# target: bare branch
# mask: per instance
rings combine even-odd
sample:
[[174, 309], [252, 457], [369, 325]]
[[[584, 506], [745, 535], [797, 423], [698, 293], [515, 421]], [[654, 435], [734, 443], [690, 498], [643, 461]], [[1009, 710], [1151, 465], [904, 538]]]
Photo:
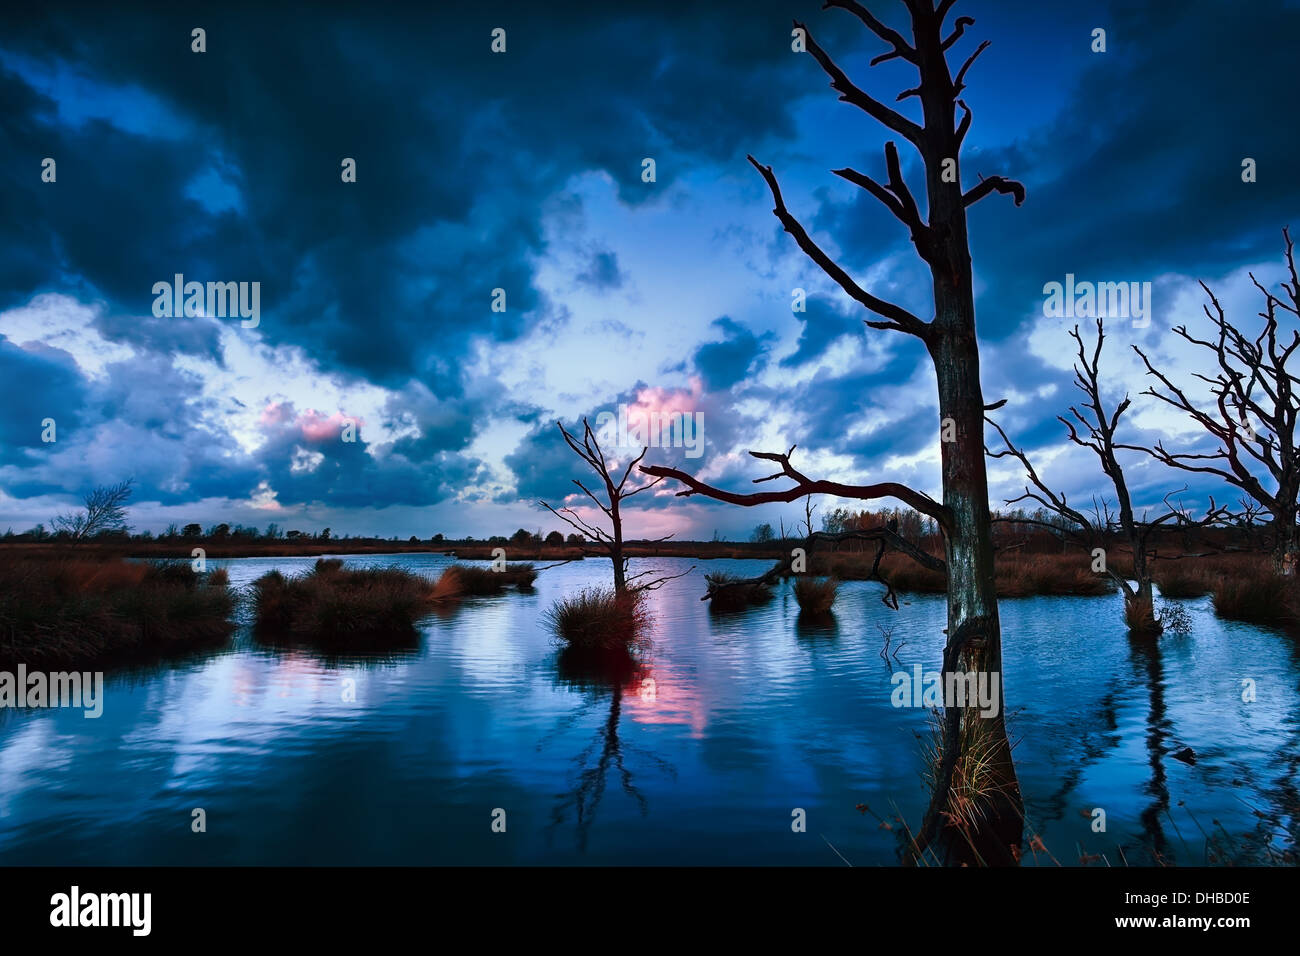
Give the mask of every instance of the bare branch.
[[[965, 87], [964, 81], [964, 77], [966, 73], [976, 60], [984, 51], [990, 45], [991, 41], [987, 40], [981, 42], [977, 48], [965, 62], [959, 70], [953, 82], [953, 93], [954, 97], [960, 94]], [[972, 24], [974, 19], [966, 18], [959, 18], [958, 23], [960, 24], [964, 20], [969, 20]]]
[[872, 64], [888, 59], [900, 57], [914, 64], [919, 64], [919, 58], [915, 49], [908, 45], [900, 34], [881, 22], [864, 7], [853, 0], [826, 0], [822, 9], [839, 8], [852, 13], [879, 37], [893, 47], [892, 51], [873, 60]]
[[965, 28], [975, 23], [974, 18], [967, 16], [957, 17], [957, 19], [954, 23], [954, 32], [946, 39], [942, 43], [941, 50], [945, 52], [955, 44], [965, 32]]
[[805, 229], [789, 212], [784, 202], [778, 182], [770, 166], [761, 165], [752, 155], [747, 158], [764, 178], [773, 196], [775, 214], [787, 233], [793, 236], [800, 248], [829, 276], [833, 279], [853, 298], [872, 311], [888, 320], [887, 322], [867, 322], [873, 328], [887, 328], [905, 332], [925, 340], [928, 324], [901, 307], [881, 299], [865, 291], [811, 239]]
[[855, 105], [882, 124], [901, 135], [919, 148], [925, 134], [920, 126], [867, 94], [852, 83], [844, 73], [815, 41], [805, 25], [795, 20], [795, 27], [804, 31], [808, 50], [831, 79], [831, 87], [839, 92], [841, 100]]
[[963, 205], [969, 207], [994, 191], [1004, 194], [1011, 194], [1014, 198], [1014, 203], [1017, 207], [1024, 202], [1026, 194], [1025, 188], [1021, 183], [998, 176], [992, 176], [987, 178], [981, 177], [981, 182], [963, 195]]
[[951, 518], [946, 508], [927, 495], [896, 482], [884, 482], [872, 485], [849, 485], [823, 480], [811, 480], [792, 467], [789, 460], [790, 451], [784, 454], [750, 451], [752, 457], [779, 462], [783, 470], [759, 481], [772, 480], [779, 477], [787, 477], [796, 482], [794, 486], [783, 491], [743, 494], [735, 493], [715, 488], [685, 472], [664, 466], [642, 465], [640, 470], [653, 476], [673, 479], [686, 486], [686, 490], [677, 492], [678, 497], [688, 497], [695, 494], [741, 506], [750, 506], [775, 502], [790, 502], [809, 494], [827, 494], [858, 500], [873, 500], [883, 498], [896, 498], [921, 513], [933, 518], [945, 529], [951, 526]]

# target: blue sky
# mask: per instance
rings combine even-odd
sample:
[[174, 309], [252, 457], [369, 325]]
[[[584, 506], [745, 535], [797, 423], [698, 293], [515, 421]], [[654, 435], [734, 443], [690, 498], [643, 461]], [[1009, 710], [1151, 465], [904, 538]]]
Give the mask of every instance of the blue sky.
[[[862, 326], [863, 313], [782, 234], [747, 152], [774, 166], [791, 209], [864, 286], [928, 316], [929, 280], [901, 227], [870, 197], [828, 172], [847, 164], [883, 179], [883, 128], [836, 98], [813, 59], [790, 51], [791, 18], [799, 18], [860, 85], [887, 103], [913, 82], [906, 64], [866, 65], [883, 47], [849, 14], [798, 0], [618, 10], [615, 5], [501, 3], [473, 10], [226, 5], [193, 11], [57, 6], [0, 16], [0, 222], [0, 375], [7, 401], [0, 423], [0, 526], [21, 530], [71, 506], [92, 484], [136, 478], [135, 528], [224, 521], [359, 534], [477, 535], [559, 526], [534, 503], [564, 497], [581, 471], [553, 426], [627, 405], [699, 411], [705, 428], [702, 456], [652, 448], [647, 461], [684, 462], [716, 484], [740, 489], [765, 473], [744, 452], [798, 447], [804, 473], [847, 481], [901, 480], [938, 495], [938, 429], [933, 374], [918, 342]], [[1074, 401], [1068, 322], [1043, 317], [1043, 284], [1065, 278], [1153, 283], [1150, 327], [1112, 326], [1104, 362], [1109, 397], [1135, 396], [1127, 440], [1193, 443], [1187, 423], [1138, 393], [1147, 386], [1133, 343], [1185, 382], [1203, 363], [1167, 330], [1200, 317], [1202, 279], [1241, 317], [1260, 310], [1248, 271], [1270, 286], [1282, 276], [1282, 226], [1297, 224], [1299, 131], [1286, 108], [1300, 8], [1283, 0], [1102, 3], [961, 0], [953, 14], [976, 18], [952, 53], [959, 63], [983, 38], [993, 41], [967, 79], [974, 124], [962, 157], [963, 176], [1008, 175], [1028, 186], [1023, 207], [995, 195], [970, 211], [985, 396], [1009, 401], [1000, 418], [1050, 479], [1077, 499], [1105, 489], [1096, 464], [1066, 443], [1056, 416]], [[670, 494], [638, 496], [629, 534], [742, 535], [760, 521], [792, 520], [801, 507], [745, 510]], [[179, 273], [193, 281], [260, 282], [262, 315], [256, 329], [218, 316], [154, 317], [152, 286]], [[1139, 500], [1153, 504], [1185, 480], [1137, 457], [1130, 464]], [[1007, 462], [990, 464], [995, 506], [1023, 483]], [[1195, 507], [1223, 489], [1196, 481], [1184, 498]], [[918, 158], [902, 143], [903, 171], [920, 192]], [[901, 29], [901, 4], [871, 5]], [[340, 182], [342, 158], [356, 158], [357, 182]], [[506, 53], [490, 52], [492, 28], [506, 29]], [[1258, 181], [1241, 182], [1242, 158], [1257, 160]], [[191, 52], [193, 27], [206, 29], [207, 52]], [[791, 311], [792, 289], [807, 290], [807, 312]], [[57, 160], [57, 181], [41, 182], [43, 158]], [[57, 442], [40, 441], [44, 418], [57, 421]], [[1093, 29], [1107, 30], [1107, 52], [1091, 51]], [[641, 181], [643, 158], [656, 160], [656, 182]], [[506, 311], [491, 311], [495, 288], [506, 290]]]

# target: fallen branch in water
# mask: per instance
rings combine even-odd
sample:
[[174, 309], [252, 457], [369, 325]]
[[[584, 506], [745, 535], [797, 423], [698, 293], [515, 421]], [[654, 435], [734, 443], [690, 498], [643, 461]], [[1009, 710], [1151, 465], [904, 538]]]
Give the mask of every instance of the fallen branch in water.
[[947, 569], [944, 561], [924, 551], [900, 535], [890, 525], [875, 528], [836, 533], [818, 531], [807, 535], [799, 548], [792, 549], [791, 554], [780, 561], [765, 573], [752, 578], [721, 581], [712, 579], [702, 600], [711, 600], [727, 589], [746, 587], [769, 587], [781, 579], [795, 573], [792, 569], [798, 558], [796, 552], [802, 550], [806, 556], [816, 541], [838, 542], [853, 539], [877, 541], [878, 547], [871, 568], [864, 580], [875, 580], [885, 585], [886, 591], [881, 600], [891, 609], [898, 610], [897, 596], [891, 583], [885, 578], [880, 569], [881, 562], [890, 545], [928, 569], [947, 575]]

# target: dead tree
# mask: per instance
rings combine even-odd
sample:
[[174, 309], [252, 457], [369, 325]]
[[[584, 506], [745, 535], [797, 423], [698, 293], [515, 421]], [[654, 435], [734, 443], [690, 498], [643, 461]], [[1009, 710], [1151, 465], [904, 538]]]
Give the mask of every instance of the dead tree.
[[[1153, 534], [1170, 525], [1205, 527], [1222, 519], [1227, 511], [1215, 506], [1212, 497], [1206, 517], [1194, 522], [1183, 508], [1172, 505], [1165, 495], [1166, 511], [1154, 520], [1136, 518], [1126, 477], [1116, 453], [1116, 434], [1121, 418], [1132, 404], [1128, 394], [1108, 413], [1100, 382], [1100, 359], [1105, 337], [1103, 319], [1096, 319], [1096, 342], [1090, 355], [1077, 324], [1069, 334], [1076, 342], [1078, 361], [1074, 367], [1075, 385], [1085, 397], [1080, 406], [1069, 406], [1069, 416], [1056, 416], [1067, 429], [1069, 441], [1094, 453], [1115, 491], [1118, 513], [1112, 514], [1107, 503], [1094, 500], [1092, 517], [1070, 504], [1066, 495], [1052, 490], [1037, 473], [1026, 454], [1012, 443], [1000, 425], [987, 418], [1006, 446], [1002, 451], [985, 450], [990, 458], [1014, 457], [1021, 463], [1032, 486], [1022, 496], [1006, 501], [1008, 505], [1031, 500], [1071, 523], [1065, 534], [1092, 552], [1101, 548], [1104, 572], [1118, 585], [1125, 597], [1125, 616], [1130, 632], [1137, 636], [1157, 636], [1163, 629], [1155, 615], [1150, 558]], [[1116, 532], [1125, 540], [1132, 555], [1134, 586], [1104, 555]]]
[[1214, 354], [1218, 370], [1213, 376], [1194, 376], [1209, 385], [1210, 406], [1197, 403], [1154, 366], [1140, 347], [1133, 347], [1160, 385], [1144, 392], [1189, 415], [1219, 446], [1210, 453], [1173, 453], [1158, 442], [1153, 448], [1130, 446], [1182, 471], [1214, 475], [1243, 491], [1270, 513], [1272, 529], [1272, 559], [1276, 573], [1294, 575], [1300, 542], [1297, 538], [1297, 497], [1300, 492], [1300, 450], [1296, 443], [1296, 421], [1300, 413], [1299, 378], [1286, 366], [1300, 346], [1300, 331], [1280, 329], [1279, 311], [1300, 317], [1300, 287], [1289, 230], [1283, 230], [1290, 283], [1280, 283], [1289, 303], [1271, 293], [1251, 274], [1252, 282], [1265, 297], [1264, 324], [1253, 339], [1242, 326], [1228, 320], [1218, 299], [1204, 282], [1200, 283], [1211, 303], [1202, 307], [1213, 327], [1211, 337], [1199, 339], [1180, 326], [1172, 330], [1187, 341]]
[[[572, 481], [610, 520], [610, 531], [586, 520], [572, 507], [555, 508], [544, 501], [538, 503], [587, 537], [604, 547], [612, 562], [615, 593], [620, 594], [630, 591], [647, 591], [656, 589], [666, 582], [689, 572], [668, 576], [651, 577], [658, 571], [646, 571], [629, 577], [624, 547], [621, 506], [624, 501], [657, 485], [662, 478], [628, 489], [627, 482], [633, 469], [637, 467], [649, 448], [644, 446], [638, 455], [630, 461], [616, 482], [610, 467], [617, 473], [617, 465], [608, 461], [585, 417], [582, 441], [578, 440], [557, 421], [557, 426], [569, 447], [598, 474], [605, 488], [606, 502], [602, 500], [577, 478]], [[654, 541], [666, 541], [673, 535], [667, 535]]]
[[[776, 476], [794, 482], [787, 490], [743, 495], [711, 487], [674, 468], [642, 466], [648, 474], [674, 478], [687, 486], [685, 491], [740, 505], [792, 500], [814, 493], [864, 500], [893, 497], [934, 520], [944, 533], [948, 576], [948, 636], [943, 658], [943, 675], [974, 671], [1001, 674], [1002, 660], [983, 435], [985, 405], [981, 389], [966, 208], [995, 192], [1012, 195], [1018, 206], [1026, 195], [1022, 184], [993, 175], [964, 190], [959, 155], [973, 115], [960, 97], [968, 71], [989, 42], [981, 43], [953, 75], [946, 55], [974, 20], [960, 16], [945, 37], [944, 20], [957, 0], [904, 0], [911, 20], [911, 42], [854, 0], [827, 0], [826, 5], [850, 12], [890, 48], [871, 63], [900, 59], [916, 67], [920, 82], [897, 99], [917, 98], [923, 122], [916, 122], [858, 88], [799, 22], [794, 25], [842, 100], [857, 107], [914, 147], [924, 165], [926, 207], [925, 218], [903, 175], [895, 141], [884, 144], [886, 179], [882, 182], [852, 168], [834, 170], [835, 174], [867, 191], [901, 221], [931, 273], [934, 315], [928, 321], [867, 291], [825, 252], [787, 207], [773, 169], [749, 157], [771, 191], [776, 216], [804, 253], [852, 298], [879, 318], [865, 320], [868, 328], [906, 333], [925, 343], [936, 373], [941, 433], [952, 441], [940, 441], [943, 502], [891, 481], [858, 486], [807, 478], [792, 467], [787, 454], [757, 454], [782, 465]], [[951, 852], [947, 859], [1011, 864], [1023, 834], [1023, 806], [1002, 714], [982, 718], [977, 707], [947, 706], [931, 801], [911, 858], [940, 845]]]
[[1259, 526], [1258, 519], [1267, 514], [1266, 509], [1248, 495], [1240, 495], [1237, 500], [1238, 510], [1232, 516], [1233, 523], [1241, 533], [1246, 550], [1257, 550], [1257, 533]]
[[126, 505], [133, 492], [133, 478], [128, 479], [113, 486], [98, 486], [84, 496], [84, 507], [82, 511], [62, 514], [53, 518], [51, 523], [57, 534], [68, 536], [74, 543], [92, 538], [105, 531], [123, 531], [127, 530], [126, 515]]

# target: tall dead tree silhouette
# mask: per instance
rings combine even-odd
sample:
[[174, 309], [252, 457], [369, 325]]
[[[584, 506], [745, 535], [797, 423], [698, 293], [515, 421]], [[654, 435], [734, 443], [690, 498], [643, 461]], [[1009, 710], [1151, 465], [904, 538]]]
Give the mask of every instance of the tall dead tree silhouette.
[[1289, 303], [1270, 292], [1251, 274], [1252, 282], [1265, 297], [1264, 323], [1253, 338], [1242, 325], [1228, 320], [1219, 300], [1204, 282], [1200, 283], [1211, 303], [1202, 307], [1213, 327], [1211, 337], [1199, 340], [1182, 325], [1172, 330], [1188, 342], [1213, 353], [1219, 371], [1213, 376], [1195, 376], [1210, 386], [1211, 408], [1197, 403], [1155, 366], [1138, 346], [1133, 347], [1159, 385], [1144, 392], [1189, 415], [1220, 446], [1211, 453], [1173, 453], [1158, 442], [1153, 448], [1131, 446], [1183, 471], [1214, 475], [1245, 492], [1271, 514], [1274, 569], [1281, 574], [1294, 575], [1300, 544], [1297, 533], [1298, 496], [1300, 492], [1300, 449], [1296, 442], [1296, 425], [1300, 410], [1300, 379], [1287, 365], [1300, 347], [1300, 330], [1282, 330], [1278, 314], [1288, 312], [1300, 319], [1300, 284], [1289, 230], [1284, 229], [1285, 255], [1290, 281], [1280, 283]]
[[[807, 48], [843, 101], [859, 108], [916, 148], [924, 167], [927, 207], [925, 219], [904, 178], [895, 141], [885, 143], [885, 182], [848, 167], [833, 173], [867, 191], [901, 221], [932, 276], [934, 315], [927, 321], [863, 288], [817, 244], [787, 207], [773, 169], [749, 157], [770, 188], [776, 217], [802, 250], [853, 299], [880, 318], [864, 320], [871, 329], [902, 332], [922, 340], [935, 367], [941, 428], [952, 441], [940, 441], [943, 503], [893, 481], [858, 487], [806, 477], [791, 466], [788, 454], [750, 453], [778, 463], [782, 470], [762, 481], [785, 477], [795, 484], [784, 491], [737, 494], [714, 488], [681, 471], [661, 466], [641, 466], [650, 475], [675, 479], [687, 487], [680, 495], [700, 494], [742, 506], [791, 501], [812, 493], [866, 500], [894, 497], [934, 520], [944, 533], [948, 582], [948, 635], [943, 657], [944, 682], [958, 672], [1002, 672], [1000, 624], [994, 584], [994, 561], [983, 436], [986, 409], [981, 387], [966, 209], [994, 192], [1011, 195], [1019, 206], [1026, 193], [1021, 183], [993, 175], [964, 190], [959, 155], [973, 115], [961, 97], [968, 71], [990, 43], [982, 41], [953, 75], [946, 56], [975, 20], [959, 16], [945, 37], [944, 21], [957, 0], [903, 0], [911, 19], [912, 43], [854, 0], [827, 0], [824, 6], [850, 12], [890, 48], [870, 61], [874, 65], [899, 58], [916, 67], [920, 81], [897, 100], [918, 99], [924, 123], [919, 124], [858, 88], [797, 20]], [[911, 862], [938, 850], [948, 862], [1014, 863], [1023, 834], [1023, 806], [1000, 701], [996, 716], [982, 717], [977, 706], [946, 706], [930, 804], [909, 855]]]

